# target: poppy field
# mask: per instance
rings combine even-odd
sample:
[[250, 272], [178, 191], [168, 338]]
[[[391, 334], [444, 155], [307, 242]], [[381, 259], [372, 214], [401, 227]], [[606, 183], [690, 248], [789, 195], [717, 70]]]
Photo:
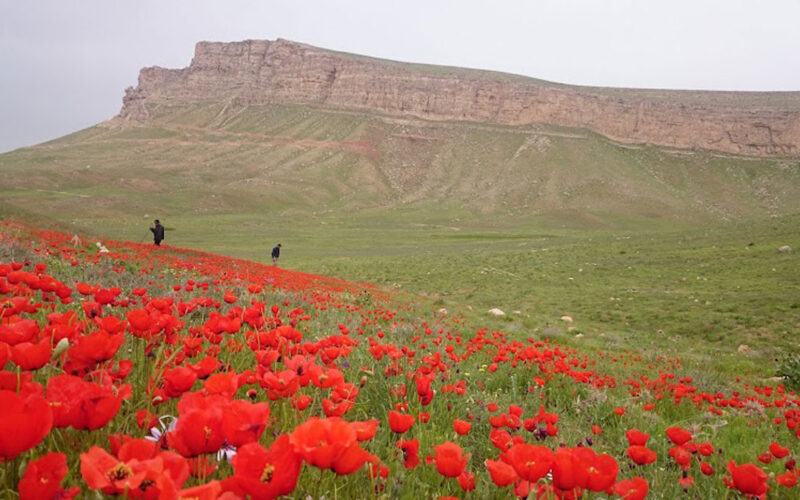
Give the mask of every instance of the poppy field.
[[181, 248], [112, 241], [78, 241], [66, 234], [5, 222], [0, 225], [0, 484], [4, 498], [152, 498], [156, 499], [327, 498], [796, 498], [799, 473], [795, 461], [800, 435], [800, 396], [779, 382], [735, 378], [722, 385], [695, 375], [702, 367], [686, 366], [678, 353], [576, 346], [529, 331], [511, 332], [429, 306], [410, 302], [374, 287]]

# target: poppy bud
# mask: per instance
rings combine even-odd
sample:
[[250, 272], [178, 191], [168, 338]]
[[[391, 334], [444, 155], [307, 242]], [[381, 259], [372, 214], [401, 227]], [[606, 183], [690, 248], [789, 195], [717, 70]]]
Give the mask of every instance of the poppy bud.
[[54, 348], [52, 357], [55, 358], [59, 356], [70, 347], [69, 339], [65, 337], [60, 340]]

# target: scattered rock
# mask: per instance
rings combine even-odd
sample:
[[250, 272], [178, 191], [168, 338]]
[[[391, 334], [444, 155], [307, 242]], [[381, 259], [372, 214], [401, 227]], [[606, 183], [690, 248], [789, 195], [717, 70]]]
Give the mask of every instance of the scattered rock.
[[438, 310], [438, 313], [443, 315], [447, 315], [448, 314], [448, 310], [446, 308], [442, 308]]
[[573, 318], [572, 317], [567, 315], [564, 315], [560, 317], [561, 320], [567, 323], [571, 323], [573, 322]]
[[737, 349], [737, 352], [741, 354], [751, 354], [752, 352], [752, 348], [745, 344], [741, 344]]
[[778, 248], [778, 252], [783, 254], [787, 254], [792, 252], [792, 248], [788, 245], [784, 245]]
[[563, 332], [559, 329], [551, 326], [547, 326], [542, 329], [541, 336], [544, 338], [549, 338], [562, 336]]
[[584, 335], [581, 333], [579, 333], [575, 335], [574, 338], [579, 339], [583, 337]]
[[504, 317], [505, 315], [504, 311], [503, 311], [498, 308], [492, 308], [487, 312], [491, 315], [497, 317]]

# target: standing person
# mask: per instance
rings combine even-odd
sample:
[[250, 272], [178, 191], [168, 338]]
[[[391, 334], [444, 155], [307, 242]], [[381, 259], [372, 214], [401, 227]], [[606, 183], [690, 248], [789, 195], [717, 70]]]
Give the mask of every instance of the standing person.
[[279, 243], [274, 247], [273, 248], [271, 254], [273, 264], [277, 266], [278, 261], [280, 254], [281, 244]]
[[164, 239], [165, 235], [165, 229], [157, 218], [154, 222], [154, 226], [149, 228], [153, 234], [154, 240], [154, 244], [159, 247], [161, 243]]

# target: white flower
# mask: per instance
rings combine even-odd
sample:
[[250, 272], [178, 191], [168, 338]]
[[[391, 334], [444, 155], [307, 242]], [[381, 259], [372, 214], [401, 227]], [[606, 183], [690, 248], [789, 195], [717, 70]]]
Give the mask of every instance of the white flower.
[[152, 441], [159, 442], [162, 437], [165, 433], [173, 431], [175, 428], [178, 420], [176, 417], [169, 415], [164, 415], [158, 418], [159, 425], [150, 428], [150, 435], [143, 438]]
[[222, 447], [218, 451], [216, 457], [218, 462], [222, 461], [223, 459], [230, 462], [232, 458], [236, 455], [237, 451], [236, 447], [233, 446], [225, 442]]

